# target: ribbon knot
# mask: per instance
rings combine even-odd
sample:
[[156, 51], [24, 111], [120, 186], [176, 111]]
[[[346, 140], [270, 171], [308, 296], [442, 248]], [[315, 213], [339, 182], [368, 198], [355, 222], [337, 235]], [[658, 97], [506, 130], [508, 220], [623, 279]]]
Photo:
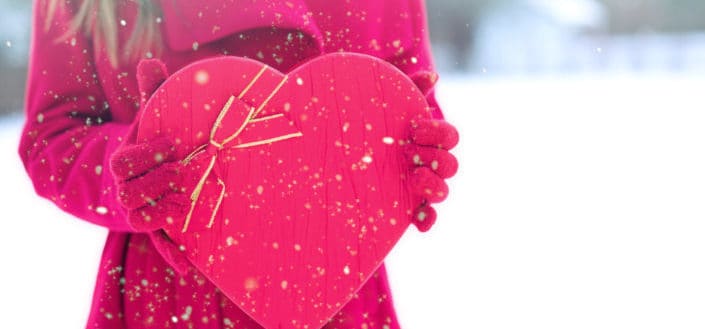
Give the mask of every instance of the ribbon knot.
[[220, 150], [224, 149], [224, 146], [219, 144], [216, 142], [212, 140], [211, 140], [205, 150], [207, 155], [213, 156], [217, 154]]
[[[181, 162], [186, 165], [197, 156], [202, 153], [211, 158], [209, 163], [190, 196], [191, 202], [190, 210], [187, 215], [182, 230], [182, 234], [187, 231], [195, 208], [207, 179], [213, 171], [216, 165], [219, 152], [227, 146], [241, 134], [250, 123], [261, 122], [273, 119], [283, 118], [283, 114], [277, 114], [261, 118], [255, 118], [268, 102], [278, 91], [286, 81], [286, 76], [258, 108], [251, 107], [241, 126], [236, 129], [234, 133], [222, 140], [216, 140], [218, 129], [222, 129], [222, 122], [232, 106], [236, 98], [235, 96], [230, 96], [228, 100], [221, 110], [215, 122], [211, 128], [208, 143], [198, 147]], [[262, 140], [234, 145], [237, 148], [244, 148], [271, 143], [283, 140], [302, 136], [301, 132], [296, 132]], [[225, 182], [219, 177], [217, 177], [217, 183], [222, 188], [210, 217], [207, 227], [211, 228], [224, 198], [226, 190]], [[264, 72], [268, 68], [265, 66], [261, 70], [241, 93], [237, 98], [241, 99]]]

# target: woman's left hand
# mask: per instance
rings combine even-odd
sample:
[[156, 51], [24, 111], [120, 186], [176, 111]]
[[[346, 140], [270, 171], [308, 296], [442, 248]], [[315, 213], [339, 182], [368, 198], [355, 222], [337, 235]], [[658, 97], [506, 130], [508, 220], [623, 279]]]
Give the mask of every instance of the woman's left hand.
[[459, 134], [455, 127], [444, 120], [434, 119], [426, 119], [412, 123], [411, 130], [411, 143], [406, 146], [405, 155], [414, 168], [409, 179], [410, 188], [413, 194], [421, 200], [421, 204], [414, 212], [412, 222], [422, 232], [428, 231], [436, 220], [436, 212], [430, 204], [441, 202], [447, 197], [448, 187], [444, 180], [451, 177], [458, 171], [458, 160], [448, 151], [456, 146], [459, 140]]

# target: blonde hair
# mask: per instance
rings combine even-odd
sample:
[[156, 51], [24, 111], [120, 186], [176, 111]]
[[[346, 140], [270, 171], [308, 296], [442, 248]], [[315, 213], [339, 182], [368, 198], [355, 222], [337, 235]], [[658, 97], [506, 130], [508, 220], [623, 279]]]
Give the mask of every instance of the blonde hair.
[[[82, 30], [88, 36], [92, 36], [98, 46], [104, 46], [111, 64], [116, 67], [121, 63], [135, 61], [145, 56], [157, 55], [161, 50], [160, 36], [158, 28], [159, 7], [151, 0], [131, 0], [138, 6], [137, 15], [132, 32], [124, 46], [118, 45], [118, 35], [117, 0], [71, 0], [70, 2], [77, 2], [77, 10], [70, 24], [68, 31], [60, 40], [64, 40]], [[47, 18], [45, 29], [49, 29], [53, 16], [61, 2], [68, 2], [65, 0], [47, 0]]]

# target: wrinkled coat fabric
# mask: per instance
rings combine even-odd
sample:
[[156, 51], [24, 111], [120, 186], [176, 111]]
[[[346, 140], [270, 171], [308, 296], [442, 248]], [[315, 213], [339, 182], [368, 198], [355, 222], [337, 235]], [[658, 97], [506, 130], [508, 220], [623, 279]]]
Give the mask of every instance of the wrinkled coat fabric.
[[[108, 166], [110, 156], [125, 140], [133, 127], [140, 104], [134, 61], [112, 67], [104, 48], [93, 38], [80, 34], [65, 36], [77, 6], [60, 0], [50, 21], [47, 4], [41, 0], [35, 2], [32, 45], [26, 103], [27, 120], [22, 135], [19, 153], [37, 193], [53, 202], [64, 211], [110, 230], [103, 253], [87, 328], [260, 328], [193, 268], [182, 274], [175, 272], [162, 254], [167, 254], [152, 235], [132, 232], [126, 221], [126, 212], [117, 203], [115, 184]], [[429, 51], [424, 8], [422, 0], [366, 1], [285, 1], [161, 0], [160, 26], [162, 51], [152, 53], [162, 60], [172, 72], [196, 60], [213, 56], [232, 55], [254, 58], [284, 72], [305, 60], [324, 53], [343, 51], [366, 53], [391, 62], [414, 79], [435, 107], [432, 90], [435, 80]], [[398, 328], [385, 271], [383, 265], [351, 301], [324, 328]], [[118, 1], [119, 44], [125, 44], [137, 20], [137, 9], [132, 1]], [[438, 109], [434, 116], [442, 117]]]

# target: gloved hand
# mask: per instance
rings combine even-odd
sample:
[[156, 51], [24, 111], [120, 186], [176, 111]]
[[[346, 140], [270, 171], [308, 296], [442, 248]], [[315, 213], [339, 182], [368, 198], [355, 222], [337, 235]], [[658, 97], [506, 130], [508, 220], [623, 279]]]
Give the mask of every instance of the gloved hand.
[[[135, 230], [149, 234], [154, 246], [169, 264], [181, 275], [185, 275], [189, 268], [189, 261], [179, 248], [160, 228], [164, 227], [170, 219], [182, 219], [190, 207], [189, 193], [195, 182], [185, 181], [189, 176], [189, 167], [183, 165], [173, 158], [173, 142], [166, 138], [162, 138], [147, 143], [124, 146], [111, 155], [111, 170], [117, 185], [119, 201], [128, 212], [128, 223]], [[148, 99], [169, 76], [165, 66], [160, 60], [143, 60], [138, 64], [137, 75], [142, 107], [144, 107]]]
[[[182, 184], [182, 171], [186, 168], [172, 158], [174, 150], [172, 142], [165, 137], [145, 143], [124, 146], [117, 150], [111, 157], [111, 169], [117, 185], [119, 201], [128, 212], [128, 223], [138, 232], [150, 232], [164, 227], [169, 219], [178, 218], [191, 203]], [[137, 67], [137, 76], [142, 108], [148, 99], [166, 79], [168, 75], [165, 65], [159, 60], [142, 60]]]
[[128, 211], [128, 222], [133, 229], [140, 232], [147, 232], [156, 230], [165, 226], [170, 219], [183, 217], [188, 208], [190, 201], [182, 180], [184, 168], [182, 164], [171, 157], [173, 150], [173, 143], [164, 137], [147, 143], [126, 146], [113, 153], [111, 160], [111, 169], [117, 183], [119, 201]]
[[444, 120], [432, 119], [427, 119], [412, 123], [411, 143], [406, 146], [405, 155], [415, 168], [410, 175], [409, 184], [412, 193], [421, 200], [421, 205], [414, 212], [412, 222], [422, 232], [427, 232], [436, 221], [436, 211], [429, 204], [441, 202], [447, 197], [448, 189], [444, 179], [454, 176], [458, 168], [458, 160], [448, 151], [457, 145], [459, 138], [457, 129]]
[[190, 262], [176, 244], [161, 229], [172, 220], [182, 220], [186, 215], [190, 206], [190, 190], [188, 186], [192, 189], [195, 184], [195, 179], [188, 177], [194, 177], [188, 166], [182, 164], [171, 157], [173, 150], [173, 143], [164, 137], [147, 143], [126, 146], [114, 153], [111, 159], [111, 170], [116, 181], [120, 204], [128, 210], [128, 223], [135, 231], [148, 233], [154, 246], [175, 271], [184, 276], [188, 271]]

